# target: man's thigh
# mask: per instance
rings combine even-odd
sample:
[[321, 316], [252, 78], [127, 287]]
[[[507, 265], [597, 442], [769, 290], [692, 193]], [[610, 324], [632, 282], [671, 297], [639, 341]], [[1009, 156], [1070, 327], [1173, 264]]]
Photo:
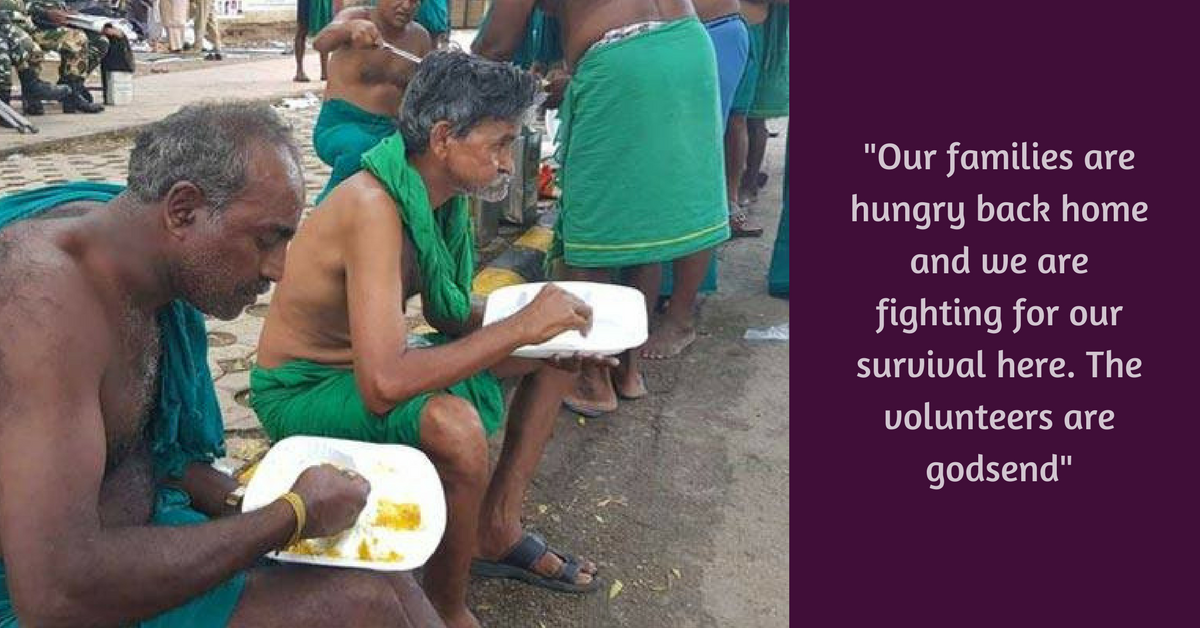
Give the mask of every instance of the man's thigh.
[[276, 565], [252, 570], [244, 593], [228, 625], [232, 627], [268, 628], [275, 626], [293, 627], [342, 625], [351, 626], [403, 625], [416, 626], [440, 626], [440, 622], [421, 590], [409, 574], [390, 573], [293, 565]]

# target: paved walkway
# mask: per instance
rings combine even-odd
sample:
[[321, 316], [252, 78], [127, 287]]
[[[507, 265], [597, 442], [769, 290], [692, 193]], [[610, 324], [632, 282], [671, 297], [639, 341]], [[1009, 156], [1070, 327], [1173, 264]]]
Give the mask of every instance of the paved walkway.
[[[10, 129], [0, 129], [0, 156], [46, 149], [67, 141], [128, 132], [138, 127], [163, 118], [183, 106], [200, 100], [225, 98], [274, 100], [311, 91], [319, 93], [323, 84], [319, 82], [296, 83], [291, 80], [295, 72], [294, 57], [280, 55], [266, 60], [217, 65], [208, 68], [137, 76], [134, 81], [134, 103], [127, 105], [107, 107], [103, 113], [89, 115], [81, 114], [63, 115], [55, 104], [47, 107], [47, 115], [30, 119], [40, 129], [40, 133], [21, 135]], [[314, 53], [305, 56], [306, 72], [312, 77], [319, 77], [319, 57]]]

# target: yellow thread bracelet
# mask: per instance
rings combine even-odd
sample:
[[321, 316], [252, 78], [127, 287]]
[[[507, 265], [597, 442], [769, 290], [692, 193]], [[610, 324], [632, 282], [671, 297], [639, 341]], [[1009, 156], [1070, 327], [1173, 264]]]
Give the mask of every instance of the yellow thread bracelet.
[[300, 539], [306, 523], [306, 508], [303, 500], [299, 495], [294, 492], [288, 492], [281, 497], [290, 504], [295, 514], [296, 520], [296, 526], [294, 532], [284, 547], [284, 550], [295, 545]]

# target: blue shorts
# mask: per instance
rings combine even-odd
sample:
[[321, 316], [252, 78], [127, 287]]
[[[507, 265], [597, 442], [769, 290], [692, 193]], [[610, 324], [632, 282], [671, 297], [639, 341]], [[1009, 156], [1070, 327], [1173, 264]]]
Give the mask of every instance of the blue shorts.
[[747, 67], [750, 51], [750, 42], [748, 29], [744, 20], [739, 13], [706, 22], [705, 26], [712, 41], [716, 56], [722, 116], [722, 120], [727, 122], [737, 88]]

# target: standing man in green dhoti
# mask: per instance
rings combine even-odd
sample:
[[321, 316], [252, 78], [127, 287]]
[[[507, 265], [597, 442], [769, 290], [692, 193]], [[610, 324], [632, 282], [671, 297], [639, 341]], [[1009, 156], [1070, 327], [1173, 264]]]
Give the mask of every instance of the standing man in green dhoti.
[[434, 48], [428, 32], [413, 20], [418, 2], [414, 0], [380, 0], [374, 7], [362, 6], [343, 9], [314, 41], [314, 48], [330, 56], [329, 67], [330, 74], [324, 101], [313, 130], [313, 144], [318, 157], [332, 168], [329, 181], [314, 203], [319, 204], [340, 182], [360, 170], [362, 154], [396, 131], [396, 115], [408, 83], [417, 64], [380, 47], [385, 43], [422, 57]]
[[[304, 70], [303, 61], [305, 54], [308, 36], [315, 36], [330, 23], [334, 16], [333, 0], [297, 0], [297, 24], [294, 40], [294, 53], [296, 64], [296, 73], [293, 80], [297, 82], [306, 82], [310, 80]], [[320, 80], [326, 80], [328, 55], [320, 52], [320, 65], [321, 69]]]
[[326, 465], [305, 469], [286, 496], [256, 511], [240, 514], [235, 480], [210, 466], [224, 451], [222, 419], [207, 364], [203, 314], [232, 320], [281, 274], [288, 241], [299, 220], [304, 194], [299, 153], [281, 119], [267, 105], [221, 104], [186, 107], [140, 132], [130, 157], [128, 186], [84, 182], [49, 186], [0, 197], [0, 419], [0, 626], [138, 626], [144, 628], [328, 626], [330, 616], [349, 626], [436, 626], [441, 624], [411, 577], [305, 566], [263, 566], [263, 555], [303, 538], [330, 536], [353, 525], [371, 489], [366, 481]]
[[664, 358], [676, 355], [696, 339], [693, 307], [714, 247], [729, 238], [720, 148], [722, 124], [716, 63], [711, 42], [688, 0], [615, 0], [599, 3], [582, 0], [495, 0], [487, 28], [475, 48], [502, 59], [510, 57], [521, 42], [535, 4], [561, 21], [567, 69], [571, 76], [560, 111], [561, 209], [555, 251], [562, 256], [573, 278], [606, 281], [615, 269], [629, 269], [632, 282], [646, 295], [648, 307], [658, 299], [662, 262], [674, 262], [675, 285], [671, 302], [642, 349], [629, 352], [611, 381], [608, 371], [586, 370], [577, 393], [567, 400], [571, 408], [590, 416], [616, 409], [618, 395], [635, 399], [646, 393], [638, 364], [639, 358]]
[[[538, 80], [513, 66], [483, 60], [460, 52], [440, 51], [426, 55], [412, 79], [400, 112], [400, 131], [363, 155], [363, 170], [340, 183], [306, 221], [290, 248], [285, 277], [274, 294], [251, 375], [251, 404], [271, 438], [308, 434], [417, 446], [431, 457], [447, 490], [448, 516], [445, 538], [425, 568], [425, 589], [446, 624], [455, 628], [479, 626], [465, 604], [469, 574], [514, 578], [555, 590], [584, 593], [598, 587], [593, 563], [556, 549], [521, 527], [521, 504], [561, 408], [563, 396], [574, 386], [579, 358], [551, 361], [511, 359], [510, 354], [522, 345], [539, 343], [569, 329], [588, 330], [592, 313], [584, 303], [555, 286], [547, 286], [521, 313], [481, 329], [482, 309], [472, 305], [470, 293], [475, 264], [467, 194], [494, 201], [506, 196], [513, 166], [512, 144], [539, 97]], [[487, 438], [506, 422], [499, 377], [521, 378], [512, 397], [503, 447], [494, 473], [489, 473]], [[420, 293], [423, 316], [439, 333], [409, 339], [403, 304]], [[587, 358], [596, 365], [613, 365], [611, 358]]]

